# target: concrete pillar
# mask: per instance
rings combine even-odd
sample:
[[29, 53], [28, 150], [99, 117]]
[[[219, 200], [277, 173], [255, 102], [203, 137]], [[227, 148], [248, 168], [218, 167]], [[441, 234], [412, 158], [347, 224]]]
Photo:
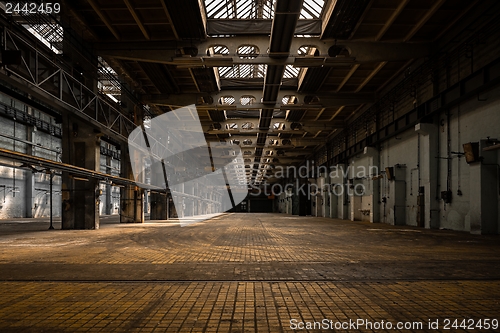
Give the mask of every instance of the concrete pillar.
[[338, 219], [338, 205], [339, 207], [338, 198], [339, 198], [334, 192], [330, 193], [330, 217], [336, 219]]
[[317, 182], [318, 190], [316, 197], [316, 216], [320, 217], [324, 217], [325, 215], [324, 209], [326, 202], [324, 188], [325, 190], [325, 178], [322, 176], [317, 178]]
[[[112, 213], [112, 206], [113, 208], [112, 199], [112, 187], [110, 183], [107, 183], [105, 187], [105, 196], [106, 200], [105, 201], [106, 205], [104, 209], [105, 214], [107, 215], [111, 215]], [[106, 172], [107, 174], [111, 174], [112, 170], [111, 168], [112, 158], [108, 156], [106, 156], [106, 163], [107, 167], [106, 168]]]
[[394, 166], [393, 170], [394, 174], [394, 179], [389, 181], [390, 183], [390, 193], [389, 198], [391, 203], [389, 206], [390, 215], [392, 216], [393, 221], [392, 221], [394, 225], [406, 225], [406, 166]]
[[479, 152], [483, 160], [470, 164], [470, 228], [472, 234], [496, 234], [499, 232], [498, 227], [498, 197], [499, 193], [498, 164], [497, 150], [491, 151], [482, 151], [488, 145], [486, 140], [482, 140], [479, 144]]
[[337, 198], [338, 207], [337, 212], [337, 217], [340, 219], [348, 219], [349, 215], [349, 190], [347, 180], [343, 175], [348, 170], [346, 164], [339, 164], [336, 169], [337, 177], [331, 180], [338, 184], [333, 188], [334, 194]]
[[369, 157], [368, 171], [368, 181], [372, 183], [372, 188], [371, 195], [364, 199], [369, 199], [370, 211], [370, 222], [380, 222], [380, 186], [381, 182], [380, 179], [372, 180], [372, 178], [380, 174], [380, 158], [379, 149], [371, 147], [365, 147], [364, 154]]
[[[137, 186], [128, 185], [120, 188], [120, 223], [144, 223], [144, 189]], [[138, 160], [131, 161], [127, 144], [121, 145], [121, 164], [120, 168], [122, 177], [144, 183], [146, 182], [146, 171], [145, 169], [147, 161], [142, 160]], [[144, 120], [144, 115], [141, 108], [136, 108], [134, 102], [128, 94], [121, 94], [121, 107], [126, 116], [133, 120], [137, 126], [141, 126]], [[157, 185], [164, 183], [164, 177], [156, 178], [151, 174], [151, 184]], [[136, 170], [144, 170], [138, 178], [134, 175], [131, 163], [136, 163]], [[120, 78], [122, 90], [127, 89], [128, 85], [124, 79]]]
[[[144, 223], [144, 190], [138, 186], [126, 185], [120, 189], [120, 223]], [[144, 182], [144, 173], [141, 174], [142, 178], [138, 179], [134, 176], [129, 153], [128, 148], [125, 144], [121, 148], [121, 169], [122, 177], [129, 179], [134, 179], [139, 182]], [[134, 161], [134, 163], [143, 163], [143, 161]]]
[[[62, 229], [99, 229], [99, 181], [95, 179], [74, 175], [64, 172], [62, 179]], [[90, 170], [100, 171], [100, 139], [97, 131], [88, 125], [65, 114], [63, 121], [62, 159], [64, 163], [70, 164]]]
[[330, 205], [330, 217], [336, 219], [338, 218], [338, 196], [336, 191], [338, 188], [337, 184], [338, 182], [338, 178], [334, 176], [334, 168], [331, 168], [332, 171], [328, 174], [328, 181], [330, 185], [329, 187]]
[[[338, 196], [338, 218], [343, 220], [348, 219], [349, 213], [349, 199], [347, 193], [342, 193], [342, 194]], [[344, 184], [344, 192], [348, 191], [347, 190], [347, 189]]]
[[166, 193], [151, 192], [151, 204], [150, 219], [153, 220], [166, 220], [169, 218], [168, 213], [167, 206], [168, 208], [168, 201]]
[[323, 192], [324, 203], [323, 208], [323, 216], [329, 218], [331, 217], [331, 205], [332, 201], [331, 199], [330, 182], [330, 178], [328, 174], [326, 174], [325, 177], [325, 182]]
[[310, 195], [309, 191], [309, 187], [307, 185], [308, 181], [307, 178], [298, 178], [299, 185], [299, 189], [302, 187], [303, 190], [298, 190], [298, 207], [299, 205], [298, 214], [300, 216], [306, 216], [307, 214], [307, 205], [309, 204], [308, 195]]
[[[31, 171], [25, 171], [25, 218], [34, 218], [35, 190], [35, 174]], [[27, 141], [35, 142], [35, 137], [36, 133], [35, 128], [31, 126], [27, 126]], [[27, 145], [26, 154], [30, 155], [34, 155], [35, 151], [35, 147], [31, 145]]]
[[440, 227], [439, 216], [440, 207], [439, 204], [439, 199], [437, 194], [439, 182], [438, 161], [437, 157], [439, 150], [439, 128], [435, 124], [425, 123], [420, 123], [415, 126], [415, 131], [421, 134], [420, 155], [420, 164], [421, 184], [424, 188], [423, 196], [424, 208], [425, 213], [424, 220], [425, 228], [437, 229]]
[[361, 221], [362, 219], [360, 210], [362, 206], [362, 196], [354, 194], [354, 189], [352, 189], [350, 197], [350, 220], [353, 221]]

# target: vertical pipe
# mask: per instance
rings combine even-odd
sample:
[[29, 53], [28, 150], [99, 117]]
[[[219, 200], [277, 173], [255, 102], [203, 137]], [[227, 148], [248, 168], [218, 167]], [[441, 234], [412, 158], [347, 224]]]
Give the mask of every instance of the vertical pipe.
[[[13, 124], [13, 151], [16, 151], [16, 123], [17, 119], [14, 119]], [[16, 189], [16, 168], [13, 168], [13, 187], [12, 196], [15, 197]]]
[[421, 158], [420, 153], [421, 155], [421, 140], [420, 133], [418, 133], [418, 137], [417, 138], [418, 142], [418, 146], [417, 151], [418, 149], [417, 160], [418, 178], [418, 186], [417, 190], [420, 191], [421, 183], [421, 173], [420, 168]]
[[49, 230], [53, 230], [54, 229], [53, 224], [53, 173], [51, 169], [50, 172], [50, 182], [49, 186], [50, 192], [50, 223]]
[[451, 127], [450, 129], [451, 123], [451, 119], [450, 121], [451, 116], [450, 109], [448, 108], [446, 113], [447, 119], [447, 186], [446, 190], [449, 191], [451, 190], [451, 174], [452, 172], [451, 167], [452, 169], [451, 162], [452, 155], [451, 152]]

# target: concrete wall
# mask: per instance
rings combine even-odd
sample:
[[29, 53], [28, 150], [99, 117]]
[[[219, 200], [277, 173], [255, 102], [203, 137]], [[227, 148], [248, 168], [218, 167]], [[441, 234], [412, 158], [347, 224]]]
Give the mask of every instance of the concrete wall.
[[[50, 176], [42, 171], [34, 173], [28, 170], [8, 167], [12, 162], [5, 159], [0, 161], [0, 219], [40, 217], [48, 217], [50, 212], [49, 197], [49, 188]], [[9, 118], [0, 115], [0, 148], [7, 149], [61, 162], [62, 143], [61, 139], [34, 127], [21, 124]], [[99, 210], [101, 215], [109, 214], [113, 215], [119, 214], [120, 188], [102, 183], [100, 187], [102, 191]], [[49, 123], [55, 126], [59, 126], [52, 117], [28, 106], [4, 94], [0, 94], [0, 102], [4, 105], [27, 113], [36, 118]], [[53, 216], [58, 218], [61, 214], [61, 176], [55, 175], [53, 179]], [[101, 171], [116, 176], [120, 176], [120, 161], [111, 157], [100, 156]], [[111, 148], [111, 144], [106, 147]]]
[[[500, 86], [480, 95], [481, 99], [473, 98], [448, 111], [435, 116], [436, 124], [426, 124], [436, 132], [430, 139], [430, 143], [424, 144], [430, 138], [412, 128], [381, 143], [378, 147], [349, 159], [347, 164], [337, 166], [345, 169], [349, 165], [349, 172], [347, 178], [342, 180], [341, 173], [330, 180], [330, 184], [347, 184], [351, 185], [362, 184], [364, 190], [361, 196], [338, 196], [332, 203], [336, 209], [336, 214], [330, 217], [354, 220], [370, 221], [369, 216], [375, 212], [374, 222], [414, 226], [418, 226], [418, 204], [419, 186], [425, 187], [432, 183], [435, 187], [433, 191], [426, 191], [428, 203], [435, 205], [436, 209], [431, 209], [430, 215], [425, 217], [425, 228], [435, 227], [445, 229], [474, 232], [471, 223], [476, 218], [494, 220], [498, 221], [494, 234], [500, 231], [500, 215], [497, 210], [500, 205], [500, 149], [487, 152], [480, 151], [480, 155], [487, 156], [483, 163], [467, 164], [464, 157], [457, 153], [463, 152], [463, 144], [470, 142], [482, 142], [483, 146], [487, 145], [487, 138], [500, 139]], [[440, 194], [448, 188], [452, 191], [452, 203], [445, 203]], [[387, 167], [394, 167], [395, 180], [390, 181], [385, 171]], [[373, 179], [374, 174], [370, 174], [370, 165], [379, 170], [380, 179]], [[431, 225], [431, 215], [436, 215], [437, 225]], [[481, 166], [482, 171], [479, 175], [473, 170]], [[364, 169], [368, 170], [364, 178], [360, 171]], [[479, 208], [480, 217], [475, 216]], [[436, 149], [430, 149], [433, 144]], [[379, 195], [379, 200], [373, 197]]]
[[[36, 173], [27, 170], [8, 167], [13, 162], [3, 159], [0, 166], [0, 219], [28, 217], [49, 217], [49, 175], [42, 172]], [[33, 155], [48, 159], [60, 161], [61, 139], [32, 127], [21, 124], [0, 115], [0, 141], [0, 148], [2, 148]], [[0, 93], [0, 102], [8, 106], [27, 113], [41, 120], [57, 125], [52, 117], [33, 109], [18, 101]], [[60, 216], [61, 204], [61, 177], [55, 176], [53, 182], [53, 216]]]
[[[100, 202], [99, 209], [100, 215], [115, 215], [119, 214], [120, 194], [120, 187], [114, 186], [109, 185], [101, 182], [100, 187], [102, 194], [100, 197]], [[120, 168], [121, 164], [120, 161], [110, 157], [101, 155], [100, 158], [100, 171], [111, 175], [118, 176], [120, 175]]]

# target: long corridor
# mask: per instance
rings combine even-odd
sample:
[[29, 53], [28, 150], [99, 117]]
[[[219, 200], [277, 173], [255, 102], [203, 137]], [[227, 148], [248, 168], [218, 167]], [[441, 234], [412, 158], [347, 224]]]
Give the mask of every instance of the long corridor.
[[444, 331], [447, 324], [454, 331], [468, 331], [468, 326], [459, 327], [466, 318], [466, 325], [490, 322], [490, 332], [498, 322], [500, 310], [500, 243], [497, 236], [479, 236], [443, 230], [439, 231], [319, 218], [266, 214], [224, 214], [213, 219], [183, 227], [174, 221], [149, 221], [143, 224], [119, 224], [108, 218], [99, 230], [63, 230], [45, 231], [47, 222], [13, 223], [2, 222], [0, 229], [0, 332], [254, 332], [329, 331]]

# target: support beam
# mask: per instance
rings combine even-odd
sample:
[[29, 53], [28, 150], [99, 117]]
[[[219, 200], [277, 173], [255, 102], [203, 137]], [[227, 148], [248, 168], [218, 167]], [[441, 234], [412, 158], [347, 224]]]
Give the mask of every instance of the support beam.
[[354, 64], [351, 69], [347, 75], [345, 76], [343, 80], [339, 85], [336, 90], [336, 93], [338, 93], [349, 80], [352, 76], [357, 70], [359, 68], [360, 64]]
[[401, 1], [396, 9], [391, 16], [386, 22], [375, 38], [374, 40], [377, 41], [381, 40], [384, 35], [387, 31], [392, 25], [393, 23], [403, 10], [409, 2], [411, 0], [405, 0]]
[[[99, 229], [99, 181], [94, 178], [83, 178], [75, 177], [63, 171], [62, 182], [62, 229]], [[73, 165], [90, 170], [100, 171], [100, 140], [91, 126], [66, 115], [63, 116], [63, 125], [62, 158], [64, 163]]]
[[405, 42], [409, 41], [422, 27], [436, 12], [446, 1], [447, 0], [436, 0], [432, 7], [412, 29], [406, 36], [403, 40]]
[[129, 0], [123, 0], [132, 16], [139, 27], [144, 36], [147, 40], [150, 40], [150, 37], [148, 32], [144, 26], [141, 20], [135, 10], [131, 4]]
[[[357, 105], [363, 103], [373, 103], [376, 97], [371, 93], [361, 94], [348, 93], [330, 94], [331, 95], [299, 93], [294, 90], [284, 90], [279, 92], [275, 103], [271, 104], [267, 103], [265, 104], [258, 102], [248, 103], [246, 99], [251, 98], [255, 101], [261, 101], [264, 97], [263, 92], [258, 90], [223, 90], [214, 94], [203, 94], [205, 93], [196, 94], [146, 95], [142, 96], [142, 103], [153, 105], [176, 106], [183, 106], [195, 104], [198, 110], [235, 110], [239, 109], [246, 110], [268, 108], [288, 110], [319, 109], [342, 106], [343, 105]], [[294, 97], [295, 101], [294, 104], [286, 104], [282, 102], [285, 97]], [[230, 104], [225, 104], [231, 100], [235, 100]], [[242, 99], [246, 102], [241, 104]]]
[[379, 63], [377, 66], [368, 76], [358, 87], [355, 91], [356, 93], [362, 90], [373, 78], [387, 63], [386, 61]]
[[110, 31], [115, 37], [118, 41], [122, 39], [121, 38], [117, 31], [111, 23], [107, 17], [102, 11], [99, 5], [94, 1], [96, 0], [87, 0], [88, 2], [99, 17]]
[[[456, 24], [460, 19], [461, 21], [463, 17], [467, 15], [467, 19], [471, 19], [472, 14], [471, 16], [470, 13], [473, 8], [477, 8], [478, 3], [479, 3], [483, 2], [479, 0], [473, 0], [475, 1], [471, 1], [467, 7], [461, 11], [459, 15], [456, 15], [452, 21], [448, 23], [448, 24], [445, 28], [440, 30], [439, 34], [438, 34], [434, 37], [434, 41], [437, 41], [446, 33], [453, 27], [457, 25]], [[462, 20], [461, 25], [461, 26], [465, 26], [468, 24], [464, 24]]]
[[349, 38], [360, 19], [366, 11], [367, 7], [369, 4], [369, 0], [337, 0], [333, 1], [326, 1], [326, 5], [324, 9], [322, 31], [321, 38], [336, 38], [340, 39]]
[[168, 9], [166, 5], [166, 4], [165, 0], [160, 0], [162, 6], [165, 13], [167, 17], [167, 19], [174, 35], [177, 41], [178, 40], [180, 39], [175, 26], [174, 25]]
[[348, 39], [350, 40], [352, 39], [359, 28], [359, 27], [363, 22], [372, 6], [375, 1], [376, 0], [370, 0], [370, 1], [365, 8], [364, 12], [363, 13], [358, 21], [355, 26], [350, 35]]
[[[367, 63], [404, 60], [428, 56], [432, 50], [432, 43], [397, 43], [374, 41], [359, 41], [341, 40], [295, 37], [291, 41], [289, 51], [285, 53], [274, 51], [275, 58], [269, 56], [266, 52], [269, 46], [269, 37], [261, 36], [240, 36], [224, 38], [208, 38], [202, 42], [185, 42], [181, 41], [169, 42], [145, 42], [127, 43], [123, 42], [107, 43], [95, 43], [96, 52], [100, 55], [140, 61], [158, 62], [175, 65], [182, 67], [201, 67], [224, 66], [235, 64], [254, 64], [265, 63], [269, 65], [284, 65], [289, 64], [301, 67], [339, 66], [353, 63]], [[259, 49], [260, 53], [257, 57], [249, 59], [241, 59], [237, 51], [239, 46], [249, 44], [254, 45]], [[350, 57], [328, 57], [329, 49], [333, 46], [344, 47], [350, 52]], [[207, 50], [215, 45], [222, 45], [228, 48], [228, 55], [207, 56]], [[299, 48], [306, 45], [314, 47], [319, 52], [319, 56], [304, 56], [299, 53]], [[181, 57], [181, 48], [198, 48], [196, 55]]]
[[[266, 35], [270, 35], [272, 24], [272, 19], [239, 19], [235, 20], [219, 19], [207, 19], [207, 34], [210, 35]], [[302, 19], [298, 21], [294, 34], [299, 35], [319, 35], [321, 32], [321, 19]]]
[[334, 120], [335, 116], [336, 118], [339, 113], [340, 115], [340, 113], [345, 107], [346, 106], [341, 106], [332, 116], [328, 121], [329, 121], [329, 122]]

